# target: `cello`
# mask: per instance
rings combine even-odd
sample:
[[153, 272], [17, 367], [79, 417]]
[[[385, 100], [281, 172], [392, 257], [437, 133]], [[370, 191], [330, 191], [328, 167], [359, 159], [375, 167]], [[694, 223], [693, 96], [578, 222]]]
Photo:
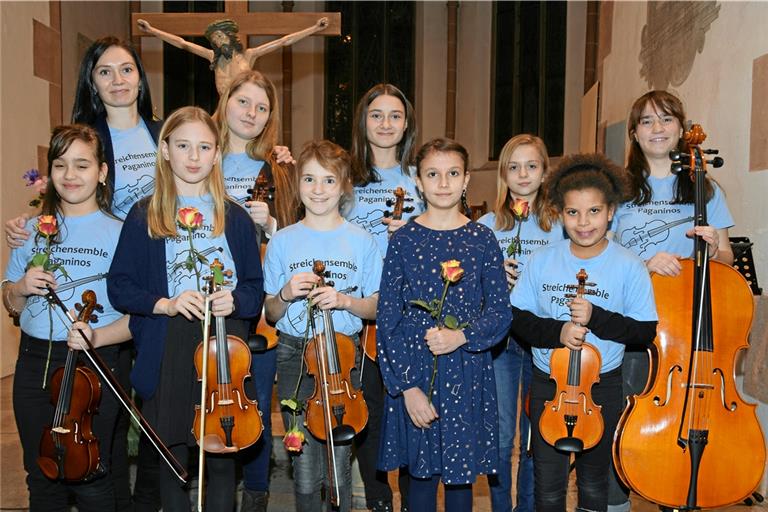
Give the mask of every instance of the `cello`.
[[[322, 310], [323, 329], [318, 334], [315, 319], [315, 310], [310, 313], [310, 326], [313, 337], [305, 346], [304, 359], [308, 373], [314, 377], [314, 392], [306, 401], [305, 424], [310, 433], [319, 440], [326, 442], [330, 501], [336, 507], [339, 503], [339, 490], [334, 449], [335, 443], [343, 444], [350, 443], [356, 434], [364, 428], [368, 419], [368, 410], [361, 391], [354, 388], [351, 382], [350, 373], [355, 364], [355, 352], [354, 342], [347, 336], [334, 331], [331, 310]], [[321, 278], [316, 287], [333, 285], [324, 281], [325, 273], [325, 263], [316, 259], [313, 264], [313, 272]]]
[[[580, 351], [565, 347], [553, 350], [550, 362], [550, 379], [554, 380], [557, 386], [554, 398], [545, 402], [543, 411], [539, 421], [540, 434], [545, 441], [559, 450], [570, 453], [579, 453], [596, 445], [603, 436], [604, 428], [601, 407], [593, 402], [590, 388], [600, 380], [601, 357], [594, 345], [584, 342]], [[577, 274], [578, 286], [569, 285], [568, 288], [577, 290], [575, 294], [566, 294], [570, 298], [580, 298], [589, 293], [587, 286], [595, 286], [595, 283], [587, 283], [588, 275], [583, 268]]]
[[[394, 191], [395, 199], [386, 199], [386, 205], [393, 208], [391, 212], [385, 211], [383, 216], [395, 220], [401, 220], [403, 213], [410, 213], [414, 211], [414, 206], [404, 206], [405, 201], [413, 201], [413, 198], [406, 198], [405, 190], [401, 187], [397, 187]], [[376, 326], [375, 321], [364, 321], [363, 333], [361, 339], [364, 354], [372, 361], [376, 361], [377, 355], [376, 332]]]
[[[659, 318], [656, 338], [651, 350], [653, 372], [643, 394], [629, 398], [629, 405], [621, 417], [614, 441], [613, 456], [617, 473], [629, 487], [650, 501], [669, 507], [687, 509], [722, 507], [742, 501], [756, 489], [762, 477], [766, 458], [764, 438], [755, 411], [756, 405], [744, 402], [736, 389], [734, 364], [738, 352], [748, 347], [747, 339], [753, 316], [753, 299], [748, 283], [733, 267], [710, 259], [706, 241], [696, 235], [694, 258], [681, 260], [682, 272], [677, 278], [653, 275], [652, 280]], [[695, 226], [707, 225], [705, 182], [707, 163], [719, 168], [723, 162], [719, 156], [707, 161], [704, 155], [717, 154], [717, 150], [703, 150], [699, 147], [706, 137], [699, 124], [683, 134], [689, 149], [687, 153], [670, 152], [673, 173], [687, 171], [695, 186]]]
[[[51, 377], [51, 401], [56, 404], [52, 425], [45, 428], [42, 435], [37, 463], [44, 475], [51, 480], [62, 480], [70, 482], [81, 482], [88, 481], [104, 473], [106, 468], [100, 463], [99, 445], [98, 440], [92, 431], [93, 416], [97, 413], [101, 397], [101, 384], [95, 372], [78, 361], [78, 351], [69, 348], [64, 367], [58, 368]], [[85, 290], [82, 294], [82, 304], [78, 303], [74, 306], [78, 313], [77, 321], [97, 323], [98, 319], [94, 311], [102, 312], [103, 308], [97, 301], [96, 293], [91, 290]]]

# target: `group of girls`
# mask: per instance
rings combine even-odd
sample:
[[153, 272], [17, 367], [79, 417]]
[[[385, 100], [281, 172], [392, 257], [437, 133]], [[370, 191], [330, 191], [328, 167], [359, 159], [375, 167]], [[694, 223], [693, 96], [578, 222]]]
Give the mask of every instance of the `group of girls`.
[[[475, 224], [465, 214], [464, 202], [470, 177], [468, 152], [454, 140], [434, 139], [415, 151], [416, 123], [412, 105], [397, 87], [380, 83], [362, 96], [356, 112], [351, 154], [329, 141], [306, 143], [291, 172], [292, 155], [278, 144], [277, 96], [273, 84], [256, 71], [242, 73], [221, 97], [215, 116], [187, 106], [172, 113], [161, 127], [153, 120], [146, 76], [133, 49], [109, 37], [93, 44], [82, 64], [72, 125], [55, 130], [50, 143], [47, 187], [41, 214], [55, 217], [59, 226], [49, 251], [39, 217], [6, 222], [8, 243], [14, 248], [1, 291], [6, 309], [20, 318], [22, 336], [14, 383], [14, 409], [24, 453], [31, 510], [64, 510], [72, 492], [80, 510], [129, 510], [125, 433], [127, 424], [107, 391], [95, 420], [104, 475], [75, 485], [47, 479], [35, 463], [40, 435], [54, 412], [45, 384], [70, 349], [83, 349], [82, 337], [46, 308], [41, 296], [74, 280], [92, 277], [94, 281], [70, 291], [67, 301], [86, 288], [95, 289], [105, 309], [96, 326], [78, 324], [119, 377], [127, 378], [143, 403], [143, 412], [174, 456], [185, 465], [196, 442], [190, 429], [199, 391], [192, 362], [207, 301], [214, 317], [225, 317], [228, 332], [245, 339], [262, 310], [281, 332], [277, 349], [254, 351], [245, 392], [257, 400], [265, 429], [258, 444], [238, 455], [207, 456], [206, 509], [233, 510], [237, 462], [244, 464], [243, 510], [266, 510], [269, 480], [271, 395], [276, 373], [279, 399], [306, 400], [314, 385], [302, 362], [312, 307], [330, 313], [335, 329], [359, 346], [363, 321], [377, 320], [377, 361], [366, 360], [359, 349], [351, 385], [361, 387], [369, 409], [369, 423], [356, 443], [369, 509], [392, 511], [392, 494], [385, 471], [400, 469], [401, 510], [435, 510], [438, 482], [445, 484], [445, 510], [471, 510], [473, 483], [480, 474], [490, 475], [493, 510], [511, 510], [511, 462], [516, 429], [521, 441], [516, 510], [564, 510], [570, 458], [543, 441], [537, 421], [555, 390], [548, 374], [552, 348], [578, 349], [587, 340], [602, 353], [601, 377], [593, 393], [605, 419], [605, 433], [596, 447], [576, 457], [580, 509], [628, 508], [627, 493], [615, 482], [611, 486], [610, 443], [626, 394], [639, 392], [648, 375], [647, 354], [629, 348], [646, 346], [654, 337], [656, 314], [648, 271], [674, 276], [680, 269], [678, 258], [691, 255], [694, 233], [708, 242], [712, 258], [731, 263], [726, 229], [733, 223], [717, 184], [708, 183], [711, 227], [691, 228], [691, 186], [670, 173], [669, 150], [680, 147], [684, 114], [679, 99], [656, 90], [637, 100], [629, 117], [631, 148], [626, 172], [596, 154], [566, 157], [552, 170], [543, 141], [532, 135], [515, 136], [501, 150], [494, 210]], [[306, 431], [302, 412], [283, 414], [284, 422], [305, 432], [302, 453], [292, 456], [297, 510], [322, 510], [328, 470], [322, 444]], [[134, 495], [135, 510], [189, 510], [187, 488], [140, 442], [139, 474]], [[200, 290], [200, 266], [178, 265], [197, 253], [220, 261], [232, 273], [230, 286], [205, 297]], [[632, 243], [630, 233], [656, 216], [647, 203], [664, 204], [670, 236], [652, 245]], [[351, 509], [350, 445], [336, 446], [340, 510]], [[567, 301], [563, 295], [583, 267], [600, 293]], [[402, 188], [413, 210], [395, 221], [387, 209], [395, 188]], [[260, 174], [275, 184], [274, 201], [254, 197], [250, 191]], [[67, 272], [27, 265], [34, 255], [47, 249]], [[191, 206], [202, 214], [202, 223], [188, 230], [178, 225], [177, 212]], [[321, 259], [334, 283], [321, 286], [311, 263]], [[530, 421], [518, 401], [530, 393]], [[258, 245], [269, 240], [262, 272]], [[523, 216], [510, 205], [525, 201], [530, 212]], [[136, 358], [130, 371], [131, 350], [121, 348], [132, 338]]]

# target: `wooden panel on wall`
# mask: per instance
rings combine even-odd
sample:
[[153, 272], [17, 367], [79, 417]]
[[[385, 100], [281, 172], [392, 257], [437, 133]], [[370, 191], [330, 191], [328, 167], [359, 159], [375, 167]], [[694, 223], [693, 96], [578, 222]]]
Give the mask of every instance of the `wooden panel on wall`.
[[60, 48], [60, 33], [56, 30], [41, 23], [35, 19], [33, 22], [33, 71], [34, 75], [49, 82], [60, 85], [61, 75], [61, 64], [59, 48]]
[[765, 93], [768, 88], [768, 54], [764, 54], [753, 61], [752, 82], [752, 93], [750, 139], [750, 148], [749, 171], [758, 171], [768, 169], [768, 97]]
[[37, 168], [41, 175], [47, 175], [47, 160], [48, 146], [37, 146]]
[[580, 136], [580, 145], [579, 147], [581, 152], [595, 152], [597, 147], [597, 126], [599, 98], [599, 90], [600, 82], [596, 82], [582, 98]]

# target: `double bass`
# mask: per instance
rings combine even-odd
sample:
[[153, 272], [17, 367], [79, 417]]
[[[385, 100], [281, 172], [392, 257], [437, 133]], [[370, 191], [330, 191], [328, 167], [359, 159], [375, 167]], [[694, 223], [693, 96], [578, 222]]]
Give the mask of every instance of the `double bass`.
[[[392, 212], [385, 211], [383, 216], [395, 220], [401, 220], [404, 213], [410, 213], [414, 211], [414, 206], [405, 206], [405, 201], [413, 201], [412, 197], [407, 199], [405, 191], [402, 187], [397, 187], [394, 191], [394, 199], [386, 199], [386, 205], [392, 208]], [[361, 337], [363, 350], [364, 354], [371, 360], [376, 361], [377, 355], [376, 332], [376, 326], [375, 321], [364, 321], [363, 333]]]
[[[556, 349], [552, 352], [550, 363], [550, 378], [556, 382], [557, 388], [553, 399], [545, 402], [543, 411], [539, 421], [539, 430], [543, 439], [558, 450], [570, 453], [579, 453], [596, 445], [603, 436], [604, 428], [601, 407], [594, 403], [591, 396], [591, 387], [599, 381], [601, 355], [593, 345], [584, 342], [579, 350], [573, 350], [567, 347]], [[596, 285], [587, 282], [588, 274], [581, 268], [577, 275], [578, 286], [567, 286], [576, 289], [576, 294], [566, 294], [570, 298], [580, 298], [589, 293], [587, 287]]]
[[[97, 414], [101, 396], [101, 384], [95, 372], [78, 361], [78, 351], [70, 348], [67, 354], [65, 365], [54, 372], [51, 379], [52, 402], [56, 404], [52, 425], [44, 429], [40, 444], [40, 453], [37, 463], [44, 475], [51, 480], [62, 480], [70, 482], [81, 482], [90, 480], [104, 473], [105, 469], [100, 462], [99, 443], [92, 430], [93, 416]], [[96, 293], [91, 290], [85, 290], [81, 295], [82, 304], [78, 303], [74, 306], [78, 313], [77, 321], [97, 323], [98, 319], [94, 312], [103, 312], [103, 308], [97, 301]]]
[[[748, 347], [747, 339], [753, 316], [753, 299], [748, 283], [734, 268], [717, 261], [710, 261], [706, 241], [696, 235], [694, 258], [681, 260], [682, 270], [678, 277], [652, 276], [659, 321], [652, 351], [652, 376], [643, 394], [632, 397], [619, 423], [613, 446], [614, 463], [620, 478], [632, 489], [650, 501], [667, 507], [689, 509], [722, 507], [742, 501], [756, 489], [762, 477], [766, 458], [764, 438], [755, 411], [756, 405], [744, 402], [736, 389], [734, 364], [738, 353]], [[688, 153], [670, 152], [674, 173], [687, 171], [695, 186], [695, 226], [707, 225], [705, 182], [707, 163], [719, 168], [723, 163], [719, 156], [707, 161], [704, 155], [717, 154], [717, 150], [702, 150], [699, 146], [706, 136], [698, 124], [683, 135], [689, 149]]]
[[[306, 426], [310, 433], [320, 441], [326, 441], [330, 501], [334, 506], [339, 504], [339, 488], [334, 448], [336, 443], [347, 444], [365, 427], [368, 419], [368, 410], [361, 391], [352, 386], [350, 373], [355, 364], [355, 351], [354, 342], [347, 336], [334, 331], [331, 310], [321, 310], [323, 323], [322, 332], [317, 332], [314, 311], [310, 313], [310, 326], [313, 337], [305, 346], [304, 359], [308, 373], [314, 377], [314, 392], [307, 400], [305, 416]], [[317, 287], [329, 286], [333, 284], [324, 282], [325, 266], [322, 261], [314, 260], [313, 272], [321, 278]]]

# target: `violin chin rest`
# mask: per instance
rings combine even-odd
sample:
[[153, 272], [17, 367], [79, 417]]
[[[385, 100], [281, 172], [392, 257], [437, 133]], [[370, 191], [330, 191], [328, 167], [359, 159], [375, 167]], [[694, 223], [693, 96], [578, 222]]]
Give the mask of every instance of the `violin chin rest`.
[[354, 429], [348, 425], [343, 424], [337, 426], [333, 428], [332, 433], [334, 443], [341, 444], [345, 444], [349, 443], [354, 439], [355, 433]]
[[266, 337], [260, 334], [253, 333], [247, 337], [247, 344], [251, 352], [261, 353], [267, 350], [268, 346], [268, 341]]
[[558, 450], [565, 452], [572, 453], [579, 453], [583, 451], [584, 447], [582, 440], [574, 437], [565, 437], [559, 439], [555, 442], [554, 447]]
[[212, 434], [206, 434], [204, 438], [204, 448], [206, 452], [211, 453], [230, 453], [238, 451], [238, 446], [233, 446], [229, 447], [224, 444], [219, 436]]

